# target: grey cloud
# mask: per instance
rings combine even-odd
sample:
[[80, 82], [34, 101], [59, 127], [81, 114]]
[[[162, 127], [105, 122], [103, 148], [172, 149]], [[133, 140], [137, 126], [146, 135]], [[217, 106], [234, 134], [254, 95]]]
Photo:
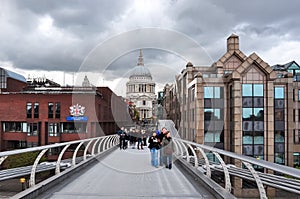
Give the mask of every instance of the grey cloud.
[[[197, 65], [209, 65], [225, 53], [226, 47], [226, 38], [234, 32], [240, 36], [241, 50], [248, 54], [254, 51], [259, 54], [269, 50], [273, 47], [278, 45], [281, 40], [287, 41], [294, 40], [299, 41], [300, 22], [298, 9], [300, 2], [296, 0], [278, 1], [267, 0], [263, 1], [257, 0], [250, 1], [196, 0], [192, 1], [184, 0], [171, 0], [163, 4], [165, 18], [164, 22], [148, 20], [148, 17], [153, 17], [155, 13], [150, 16], [135, 16], [127, 12], [131, 5], [132, 1], [117, 1], [103, 0], [99, 1], [73, 0], [3, 0], [0, 15], [0, 24], [3, 31], [0, 32], [0, 61], [10, 61], [17, 67], [24, 69], [39, 69], [69, 71], [79, 71], [86, 69], [93, 71], [106, 70], [106, 78], [113, 79], [128, 72], [136, 63], [138, 55], [138, 48], [159, 46], [150, 42], [160, 43], [162, 49], [172, 48], [177, 50], [166, 52], [148, 49], [144, 52], [145, 60], [160, 82], [174, 75], [168, 76], [168, 65], [179, 73], [184, 66], [186, 61], [190, 61]], [[97, 51], [97, 47], [118, 34], [122, 34], [137, 28], [149, 27], [147, 26], [162, 28], [176, 31], [199, 44], [195, 46], [187, 44], [185, 40], [181, 40], [174, 36], [148, 33], [139, 38], [138, 31], [130, 38], [124, 37], [101, 51]], [[53, 25], [62, 35], [53, 37], [40, 34], [37, 30], [41, 17], [50, 16], [53, 20]], [[156, 66], [166, 66], [160, 74]], [[206, 51], [208, 55], [204, 59], [201, 54]], [[200, 45], [202, 52], [196, 50]]]
[[[45, 1], [23, 0], [21, 1], [3, 1], [4, 11], [1, 12], [2, 19], [0, 19], [1, 24], [4, 31], [0, 33], [0, 46], [2, 46], [0, 60], [5, 61], [11, 61], [17, 67], [25, 69], [41, 69], [54, 70], [77, 71], [84, 58], [94, 46], [103, 40], [102, 37], [109, 25], [109, 21], [117, 17], [127, 5], [126, 1], [119, 2], [103, 1]], [[53, 20], [53, 26], [61, 35], [61, 37], [41, 35], [38, 31], [38, 27], [41, 17], [50, 16]]]

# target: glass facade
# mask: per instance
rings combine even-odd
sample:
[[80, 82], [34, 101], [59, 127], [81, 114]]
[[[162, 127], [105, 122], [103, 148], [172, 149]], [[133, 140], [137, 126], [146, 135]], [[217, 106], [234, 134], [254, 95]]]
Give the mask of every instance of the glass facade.
[[82, 123], [80, 122], [75, 122], [77, 123], [71, 122], [63, 122], [65, 123], [61, 123], [60, 127], [61, 133], [87, 133], [87, 123], [83, 122]]
[[4, 122], [2, 123], [3, 131], [4, 132], [27, 132], [27, 123], [21, 122]]
[[243, 135], [242, 139], [243, 149], [243, 155], [251, 156], [260, 159], [264, 159], [264, 88], [263, 84], [242, 84], [242, 125]]
[[274, 162], [280, 164], [285, 164], [285, 120], [284, 116], [285, 112], [285, 103], [284, 98], [285, 100], [284, 93], [284, 87], [274, 87]]
[[224, 88], [222, 87], [218, 87], [206, 86], [208, 87], [204, 87], [204, 143], [215, 147], [223, 149], [224, 147], [224, 99], [223, 92]]

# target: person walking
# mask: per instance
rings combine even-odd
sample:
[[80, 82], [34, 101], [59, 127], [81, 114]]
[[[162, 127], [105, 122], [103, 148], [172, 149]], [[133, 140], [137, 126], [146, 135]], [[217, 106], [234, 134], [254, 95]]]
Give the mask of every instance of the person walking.
[[164, 163], [166, 167], [167, 168], [171, 169], [172, 167], [172, 160], [173, 148], [173, 144], [171, 135], [169, 131], [167, 131], [166, 135], [163, 139], [162, 144], [164, 160]]
[[125, 130], [124, 132], [124, 127], [122, 127], [118, 132], [118, 133], [120, 137], [120, 143], [119, 147], [120, 145], [120, 150], [123, 149], [125, 150], [126, 148], [126, 138], [127, 136]]
[[[162, 144], [162, 142], [168, 131], [166, 127], [163, 127], [158, 137], [158, 139], [160, 143], [161, 146]], [[166, 157], [164, 155], [164, 151], [163, 153], [164, 148], [161, 147], [159, 151], [159, 156], [160, 156], [159, 158], [160, 162], [160, 166], [163, 166]]]
[[125, 137], [126, 135], [124, 131], [124, 127], [120, 127], [122, 128], [116, 133], [119, 135], [119, 144], [120, 150], [123, 149], [125, 140]]
[[154, 131], [152, 135], [149, 139], [149, 145], [148, 149], [149, 147], [151, 154], [151, 165], [157, 168], [158, 168], [158, 151], [160, 147], [160, 143], [157, 137], [155, 132]]

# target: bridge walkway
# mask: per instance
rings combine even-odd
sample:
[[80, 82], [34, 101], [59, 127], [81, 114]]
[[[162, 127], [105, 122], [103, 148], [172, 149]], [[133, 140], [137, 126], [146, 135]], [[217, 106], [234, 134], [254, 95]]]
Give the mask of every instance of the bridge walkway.
[[203, 188], [200, 190], [195, 188], [189, 181], [173, 163], [173, 168], [170, 170], [164, 167], [155, 168], [150, 165], [150, 153], [148, 149], [144, 148], [144, 150], [131, 149], [121, 150], [118, 149], [81, 174], [76, 178], [68, 180], [69, 183], [61, 186], [53, 192], [41, 197], [44, 198], [59, 199], [104, 198], [111, 198], [115, 199], [122, 198], [189, 198], [201, 198], [215, 198], [212, 194]]

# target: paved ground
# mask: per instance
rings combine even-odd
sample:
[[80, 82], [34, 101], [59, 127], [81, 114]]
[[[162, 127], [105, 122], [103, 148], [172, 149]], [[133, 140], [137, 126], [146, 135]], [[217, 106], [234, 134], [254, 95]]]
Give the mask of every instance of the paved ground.
[[116, 150], [100, 162], [75, 179], [70, 183], [58, 190], [49, 197], [47, 198], [60, 199], [66, 199], [71, 198], [73, 199], [100, 198], [163, 198], [215, 198], [205, 190], [197, 190], [193, 187], [182, 173], [175, 166], [170, 170], [163, 167], [157, 168], [150, 166], [150, 154], [148, 149], [141, 150], [133, 149], [128, 149], [126, 150]]

